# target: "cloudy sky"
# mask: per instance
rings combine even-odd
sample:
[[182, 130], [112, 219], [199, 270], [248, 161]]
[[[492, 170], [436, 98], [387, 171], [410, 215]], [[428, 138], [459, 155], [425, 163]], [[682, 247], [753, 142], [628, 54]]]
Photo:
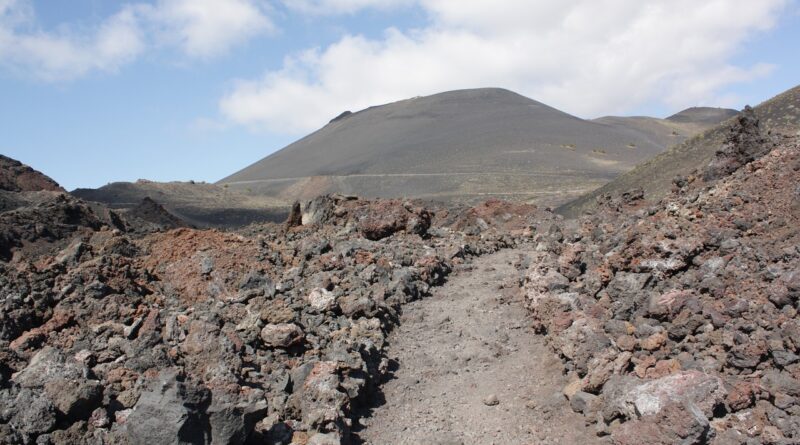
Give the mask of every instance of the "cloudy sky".
[[67, 188], [99, 186], [115, 180], [217, 180], [315, 130], [340, 113], [410, 97], [463, 88], [502, 86], [586, 119], [612, 114], [665, 116], [693, 105], [740, 107], [759, 102], [800, 83], [800, 0], [163, 0], [143, 1], [77, 0], [0, 0], [0, 153], [17, 158], [50, 175]]

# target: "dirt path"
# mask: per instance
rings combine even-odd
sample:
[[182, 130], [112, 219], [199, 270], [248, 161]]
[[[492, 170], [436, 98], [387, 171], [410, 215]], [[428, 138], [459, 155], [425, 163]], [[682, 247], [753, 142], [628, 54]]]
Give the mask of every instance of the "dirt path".
[[357, 433], [363, 443], [376, 445], [425, 444], [455, 445], [460, 444], [590, 444], [599, 442], [582, 417], [571, 412], [560, 392], [565, 383], [558, 360], [530, 329], [518, 290], [520, 273], [514, 266], [524, 253], [518, 250], [507, 250], [476, 260], [471, 271], [464, 271], [452, 277], [446, 285], [437, 289], [432, 297], [405, 306], [402, 325], [391, 335], [390, 356], [400, 364], [393, 377], [383, 388], [385, 403], [375, 408], [369, 417], [362, 420], [363, 430]]

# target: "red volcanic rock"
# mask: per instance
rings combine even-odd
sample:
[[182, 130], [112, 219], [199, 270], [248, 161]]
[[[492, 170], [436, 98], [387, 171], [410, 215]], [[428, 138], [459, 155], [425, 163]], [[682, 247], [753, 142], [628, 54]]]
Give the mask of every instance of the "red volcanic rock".
[[266, 275], [268, 266], [253, 260], [258, 256], [258, 246], [254, 241], [237, 235], [211, 230], [179, 229], [175, 231], [155, 235], [145, 241], [145, 245], [150, 254], [144, 261], [144, 266], [150, 271], [169, 284], [167, 290], [187, 301], [199, 301], [211, 299], [223, 301], [238, 299], [243, 291], [240, 287], [250, 274]]
[[545, 222], [549, 219], [547, 212], [540, 210], [537, 206], [528, 204], [514, 203], [497, 199], [492, 199], [471, 208], [461, 214], [452, 225], [454, 229], [470, 233], [479, 233], [491, 228], [508, 233], [521, 234], [535, 225]]
[[393, 200], [379, 201], [373, 205], [368, 206], [358, 217], [358, 228], [365, 238], [372, 240], [380, 240], [400, 231], [404, 231], [410, 234], [425, 235], [431, 224], [431, 215], [425, 208], [416, 208], [408, 204]]
[[2, 155], [0, 155], [0, 190], [16, 192], [37, 191], [45, 191], [64, 192], [64, 189], [59, 186], [55, 181], [43, 174], [20, 162]]
[[672, 404], [655, 415], [645, 416], [640, 419], [624, 423], [611, 434], [614, 445], [638, 445], [642, 444], [655, 445], [694, 444], [707, 443], [712, 434], [709, 422], [703, 414], [692, 405], [684, 406], [677, 404]]

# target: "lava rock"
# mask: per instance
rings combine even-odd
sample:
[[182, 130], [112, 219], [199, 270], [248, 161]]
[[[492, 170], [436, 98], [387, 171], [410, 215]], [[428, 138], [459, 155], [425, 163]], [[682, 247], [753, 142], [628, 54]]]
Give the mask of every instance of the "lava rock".
[[295, 324], [289, 323], [283, 323], [279, 324], [270, 324], [264, 327], [261, 331], [261, 338], [266, 346], [280, 348], [287, 348], [299, 344], [304, 340], [305, 336], [301, 328]]
[[203, 412], [209, 401], [208, 391], [178, 380], [178, 374], [173, 370], [166, 370], [159, 373], [158, 377], [149, 382], [132, 411], [125, 421], [125, 426], [128, 440], [131, 445], [163, 444], [167, 445], [202, 444], [210, 443], [210, 434], [207, 420]]

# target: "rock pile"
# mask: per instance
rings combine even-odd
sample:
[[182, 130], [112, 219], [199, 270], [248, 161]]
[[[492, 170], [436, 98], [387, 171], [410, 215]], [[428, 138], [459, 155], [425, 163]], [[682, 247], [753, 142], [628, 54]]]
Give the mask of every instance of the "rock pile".
[[127, 219], [136, 219], [146, 225], [152, 225], [154, 229], [166, 230], [184, 227], [191, 227], [191, 225], [171, 213], [159, 203], [149, 197], [144, 197], [139, 204], [126, 212]]
[[674, 192], [654, 206], [645, 206], [638, 191], [605, 202], [602, 210], [540, 237], [537, 250], [526, 280], [526, 296], [538, 329], [547, 335], [550, 344], [561, 357], [573, 381], [563, 390], [574, 410], [584, 413], [590, 422], [596, 422], [598, 435], [609, 435], [616, 444], [717, 443], [721, 444], [800, 443], [800, 222], [800, 149], [797, 138], [784, 138], [776, 144], [760, 133], [757, 120], [745, 111], [723, 149], [708, 167], [686, 178], [676, 178]]
[[[330, 195], [304, 204], [290, 226], [254, 225], [237, 233], [187, 228], [154, 232], [132, 220], [55, 192], [36, 204], [21, 198], [16, 209], [0, 213], [0, 231], [3, 235], [0, 274], [0, 442], [11, 444], [211, 444], [330, 444], [347, 443], [356, 408], [370, 401], [390, 366], [385, 351], [387, 333], [397, 324], [402, 304], [424, 296], [469, 258], [512, 245], [520, 239], [489, 227], [471, 236], [444, 226], [432, 226], [433, 213], [416, 204], [400, 201], [370, 201]], [[549, 225], [554, 216], [542, 211], [539, 220]]]

